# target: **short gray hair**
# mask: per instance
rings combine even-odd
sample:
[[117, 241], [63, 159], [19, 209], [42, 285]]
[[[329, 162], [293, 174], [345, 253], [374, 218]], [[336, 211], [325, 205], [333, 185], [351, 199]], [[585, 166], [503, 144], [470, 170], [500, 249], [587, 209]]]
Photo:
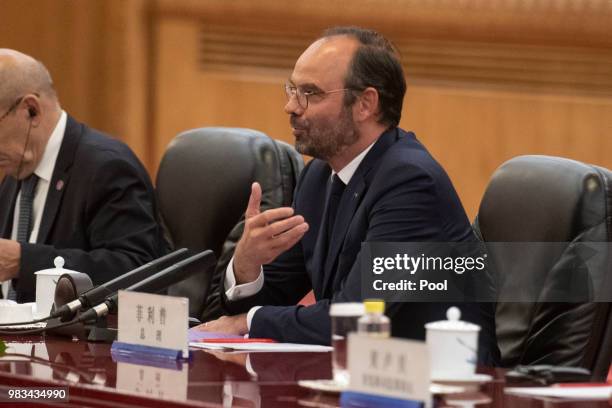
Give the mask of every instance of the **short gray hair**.
[[0, 106], [9, 106], [15, 102], [18, 98], [28, 93], [41, 93], [55, 98], [56, 94], [51, 76], [46, 67], [39, 61], [29, 56], [13, 50], [7, 49], [0, 49]]

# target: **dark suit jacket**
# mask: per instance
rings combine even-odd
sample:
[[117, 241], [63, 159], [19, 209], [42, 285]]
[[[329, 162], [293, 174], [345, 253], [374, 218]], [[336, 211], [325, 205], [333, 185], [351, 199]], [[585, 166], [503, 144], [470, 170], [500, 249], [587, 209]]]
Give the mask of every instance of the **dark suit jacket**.
[[[332, 171], [326, 162], [313, 159], [303, 171], [296, 190], [294, 205], [297, 214], [303, 215], [310, 228], [301, 241], [271, 264], [264, 266], [264, 288], [252, 297], [232, 302], [222, 298], [229, 313], [241, 313], [256, 305], [266, 305], [255, 313], [249, 334], [254, 337], [269, 337], [291, 342], [329, 344], [331, 335], [330, 319], [328, 315], [330, 303], [361, 301], [361, 286], [359, 258], [361, 243], [366, 241], [409, 242], [455, 242], [475, 240], [469, 221], [447, 174], [416, 139], [414, 134], [395, 128], [384, 133], [367, 154], [347, 186], [341, 199], [328, 255], [319, 236], [325, 204], [325, 191]], [[392, 318], [392, 336], [425, 339], [424, 323], [445, 319], [445, 313], [450, 304], [430, 303], [397, 303], [388, 305], [387, 314]], [[499, 356], [495, 338], [494, 311], [493, 304], [463, 304], [459, 305], [463, 318], [481, 325], [480, 362], [495, 365]], [[312, 287], [317, 301], [313, 306], [303, 307], [296, 304]]]
[[[33, 301], [35, 296], [35, 271], [53, 267], [53, 258], [61, 255], [66, 261], [65, 268], [87, 273], [95, 284], [100, 284], [162, 255], [166, 249], [158, 223], [153, 187], [146, 171], [131, 150], [124, 144], [78, 122], [69, 116], [64, 136], [51, 180], [36, 244], [22, 244], [21, 263], [16, 286], [19, 302]], [[0, 233], [3, 238], [10, 238], [15, 202], [19, 188], [18, 180], [7, 176], [0, 185]]]

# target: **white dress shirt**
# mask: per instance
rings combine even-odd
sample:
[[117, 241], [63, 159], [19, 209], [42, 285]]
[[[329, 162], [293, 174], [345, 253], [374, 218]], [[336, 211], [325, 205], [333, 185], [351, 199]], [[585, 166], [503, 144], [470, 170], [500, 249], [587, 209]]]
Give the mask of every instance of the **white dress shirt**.
[[[28, 243], [36, 243], [42, 219], [42, 217], [51, 181], [57, 158], [64, 136], [67, 120], [67, 115], [63, 110], [59, 119], [48, 141], [41, 159], [34, 172], [39, 178], [36, 188], [33, 202], [32, 213], [33, 224], [31, 232]], [[19, 191], [15, 204], [13, 223], [11, 234], [11, 240], [16, 240], [17, 236], [17, 229], [19, 217], [21, 196]], [[2, 297], [6, 299], [11, 280], [2, 282]]]
[[[255, 281], [237, 285], [233, 269], [233, 256], [227, 267], [224, 282], [224, 287], [227, 288], [225, 294], [229, 301], [242, 299], [253, 295], [260, 291], [264, 284], [264, 275], [262, 269], [259, 275]], [[342, 169], [338, 172], [338, 176], [345, 185], [348, 185], [354, 174], [366, 155], [371, 149], [375, 142], [373, 142]], [[247, 326], [250, 331], [252, 319], [256, 312], [261, 306], [253, 306], [247, 314]], [[332, 170], [332, 179], [336, 173]]]

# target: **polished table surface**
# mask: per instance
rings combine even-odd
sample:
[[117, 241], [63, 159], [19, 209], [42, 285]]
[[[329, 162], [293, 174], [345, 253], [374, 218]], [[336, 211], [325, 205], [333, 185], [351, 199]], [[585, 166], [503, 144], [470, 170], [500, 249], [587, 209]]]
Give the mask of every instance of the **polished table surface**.
[[[50, 406], [137, 407], [339, 407], [339, 396], [302, 388], [297, 384], [298, 380], [331, 378], [331, 353], [260, 353], [240, 354], [194, 350], [193, 359], [190, 363], [174, 364], [169, 367], [158, 367], [114, 360], [111, 355], [109, 344], [94, 343], [49, 336], [0, 336], [8, 345], [7, 355], [0, 359], [0, 390], [22, 387], [68, 387], [70, 400], [49, 402]], [[470, 392], [435, 397], [433, 406], [492, 407], [594, 407], [610, 407], [610, 401], [588, 402], [530, 398], [507, 395], [503, 392], [505, 386], [503, 370], [484, 369], [479, 371], [493, 375], [493, 380]]]

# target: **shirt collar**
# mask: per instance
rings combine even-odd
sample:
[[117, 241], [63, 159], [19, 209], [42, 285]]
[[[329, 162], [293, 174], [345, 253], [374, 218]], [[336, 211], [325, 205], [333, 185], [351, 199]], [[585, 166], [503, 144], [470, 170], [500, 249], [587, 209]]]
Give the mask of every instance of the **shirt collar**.
[[66, 127], [67, 120], [67, 116], [66, 112], [62, 110], [60, 117], [47, 143], [41, 160], [34, 172], [40, 179], [50, 182], [51, 180], [55, 165], [63, 139]]
[[[366, 155], [371, 149], [374, 145], [375, 141], [367, 147], [360, 153], [348, 164], [337, 173], [341, 181], [346, 185], [348, 185], [350, 181], [360, 164], [363, 160]], [[332, 169], [332, 178], [335, 173]]]

